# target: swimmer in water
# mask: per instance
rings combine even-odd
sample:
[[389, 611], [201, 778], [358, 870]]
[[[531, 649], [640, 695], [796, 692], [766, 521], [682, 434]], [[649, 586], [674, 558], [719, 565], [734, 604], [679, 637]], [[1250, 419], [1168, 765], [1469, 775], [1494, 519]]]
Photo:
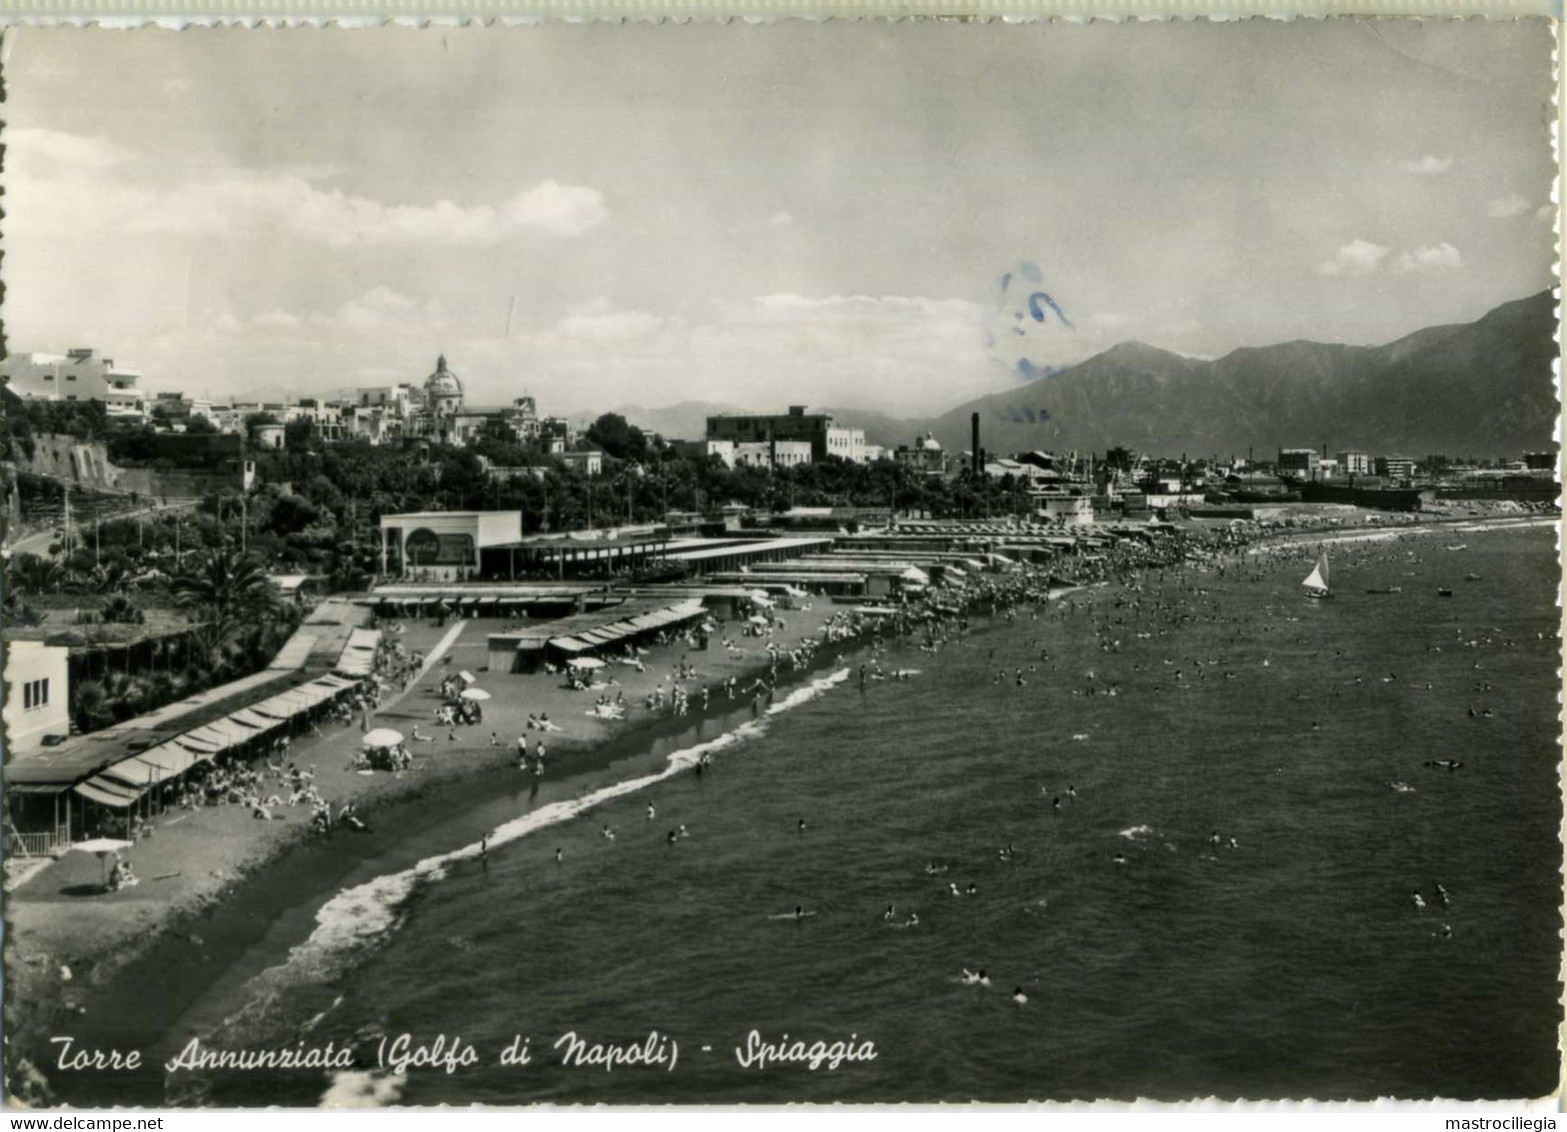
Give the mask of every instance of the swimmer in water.
[[611, 826], [605, 825], [601, 831], [601, 835], [604, 839], [613, 841], [615, 838], [615, 831]]
[[1124, 865], [1127, 863], [1127, 858], [1122, 854], [1118, 853], [1112, 857], [1113, 864]]
[[917, 913], [911, 911], [905, 923], [908, 927], [916, 926], [920, 923]]
[[1448, 892], [1442, 884], [1438, 883], [1436, 888], [1440, 902], [1444, 908], [1450, 906], [1450, 897]]
[[678, 828], [677, 833], [680, 838], [685, 838], [689, 836], [689, 832], [685, 824], [682, 823]]
[[656, 811], [655, 806], [651, 803], [649, 803], [646, 808], [646, 818], [650, 821], [654, 819], [656, 815]]
[[802, 906], [796, 906], [795, 913], [795, 919], [803, 919], [805, 914]]
[[667, 844], [672, 847], [675, 843], [677, 839], [677, 834], [673, 829], [667, 833]]
[[562, 863], [563, 856], [563, 852], [561, 848], [557, 848], [555, 852], [555, 860], [557, 864]]
[[991, 985], [990, 980], [983, 968], [978, 973], [978, 984], [987, 987]]
[[1028, 1000], [1026, 995], [1023, 991], [1021, 987], [1015, 987], [1012, 998], [1014, 1002], [1020, 1005], [1026, 1004]]
[[969, 883], [964, 893], [969, 896], [976, 895], [977, 893], [977, 885], [973, 883]]
[[1412, 891], [1412, 899], [1417, 910], [1423, 910], [1427, 907], [1426, 902], [1421, 894], [1417, 891]]
[[797, 831], [803, 833], [806, 828], [806, 821], [803, 817], [798, 820]]
[[980, 977], [978, 973], [965, 967], [962, 969], [961, 980], [965, 985], [973, 985], [978, 983]]

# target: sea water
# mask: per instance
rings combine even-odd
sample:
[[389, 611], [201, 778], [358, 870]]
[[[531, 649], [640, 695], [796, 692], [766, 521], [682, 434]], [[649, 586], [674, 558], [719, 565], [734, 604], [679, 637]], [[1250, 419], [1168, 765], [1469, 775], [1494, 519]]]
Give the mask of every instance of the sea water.
[[[486, 855], [465, 835], [439, 854], [338, 894], [319, 911], [313, 934], [243, 990], [244, 1006], [204, 1035], [216, 1047], [355, 1046], [355, 1070], [171, 1074], [169, 1099], [214, 1104], [362, 1104], [1252, 1098], [1492, 1097], [1545, 1095], [1555, 1087], [1561, 870], [1554, 531], [1466, 531], [1463, 551], [1434, 534], [1331, 546], [1335, 599], [1306, 601], [1299, 585], [1318, 549], [1307, 542], [1211, 567], [1186, 566], [989, 620], [933, 652], [896, 642], [878, 658], [883, 671], [918, 670], [906, 679], [861, 679], [855, 653], [756, 717], [613, 787], [542, 805], [505, 798]], [[754, 1041], [871, 1045], [875, 1058], [758, 1067], [743, 1056]], [[557, 1042], [567, 1033], [586, 1043], [667, 1054], [654, 1064], [563, 1066]], [[396, 1073], [375, 1064], [398, 1041], [449, 1061]], [[497, 1065], [502, 1049], [526, 1039], [528, 1064]], [[450, 1064], [456, 1042], [473, 1048], [476, 1064]]]

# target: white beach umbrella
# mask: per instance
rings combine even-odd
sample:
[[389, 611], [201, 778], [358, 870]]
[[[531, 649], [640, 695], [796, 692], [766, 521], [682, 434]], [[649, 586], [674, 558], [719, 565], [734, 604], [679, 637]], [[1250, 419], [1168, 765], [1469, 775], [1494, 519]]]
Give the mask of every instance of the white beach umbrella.
[[486, 701], [492, 698], [490, 693], [482, 689], [474, 688], [469, 688], [461, 693], [461, 698], [471, 701]]
[[458, 677], [466, 684], [472, 684], [476, 682], [476, 677], [469, 671], [464, 670], [459, 672]]
[[579, 657], [571, 659], [568, 663], [570, 667], [581, 669], [595, 669], [604, 667], [604, 661], [591, 657]]
[[98, 838], [77, 843], [71, 846], [71, 850], [91, 853], [97, 856], [104, 867], [103, 883], [107, 888], [107, 862], [109, 857], [134, 847], [134, 842], [125, 840], [106, 838]]
[[387, 728], [378, 728], [367, 733], [363, 739], [363, 743], [366, 747], [379, 748], [391, 747], [402, 742], [404, 737], [400, 732]]

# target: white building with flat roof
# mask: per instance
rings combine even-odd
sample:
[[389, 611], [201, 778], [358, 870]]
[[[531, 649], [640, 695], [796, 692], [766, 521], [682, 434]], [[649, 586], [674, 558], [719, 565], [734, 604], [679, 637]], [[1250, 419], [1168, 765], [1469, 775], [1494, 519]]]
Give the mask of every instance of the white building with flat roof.
[[105, 404], [110, 417], [145, 421], [147, 415], [147, 397], [138, 387], [142, 375], [139, 370], [115, 364], [114, 359], [101, 356], [94, 348], [73, 348], [63, 355], [43, 353], [17, 353], [0, 361], [0, 371], [12, 392], [26, 399], [57, 401], [98, 401]]
[[384, 515], [380, 519], [382, 574], [423, 581], [461, 581], [477, 575], [481, 565], [481, 551], [486, 548], [516, 543], [522, 539], [522, 516], [520, 511], [454, 512], [424, 512]]
[[734, 466], [772, 467], [781, 468], [798, 466], [812, 463], [812, 444], [807, 441], [790, 441], [777, 440], [769, 442], [746, 442], [736, 443], [734, 449]]
[[830, 457], [837, 457], [856, 463], [867, 463], [865, 430], [835, 426], [829, 426], [826, 431], [826, 454]]
[[70, 731], [68, 649], [31, 641], [10, 641], [6, 643], [7, 657], [4, 671], [5, 691], [3, 714], [7, 753], [15, 755], [41, 748], [50, 736], [67, 737]]

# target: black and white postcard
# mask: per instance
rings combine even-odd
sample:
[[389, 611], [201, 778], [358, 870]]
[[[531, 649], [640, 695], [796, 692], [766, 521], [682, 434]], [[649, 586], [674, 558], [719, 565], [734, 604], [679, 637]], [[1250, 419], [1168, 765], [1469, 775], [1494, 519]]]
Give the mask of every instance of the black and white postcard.
[[1241, 1100], [1531, 1100], [1558, 1091], [1562, 894], [1554, 21], [1337, 18], [1301, 21], [585, 23], [408, 27], [10, 27], [3, 56], [5, 1090], [9, 1106], [193, 1108]]

